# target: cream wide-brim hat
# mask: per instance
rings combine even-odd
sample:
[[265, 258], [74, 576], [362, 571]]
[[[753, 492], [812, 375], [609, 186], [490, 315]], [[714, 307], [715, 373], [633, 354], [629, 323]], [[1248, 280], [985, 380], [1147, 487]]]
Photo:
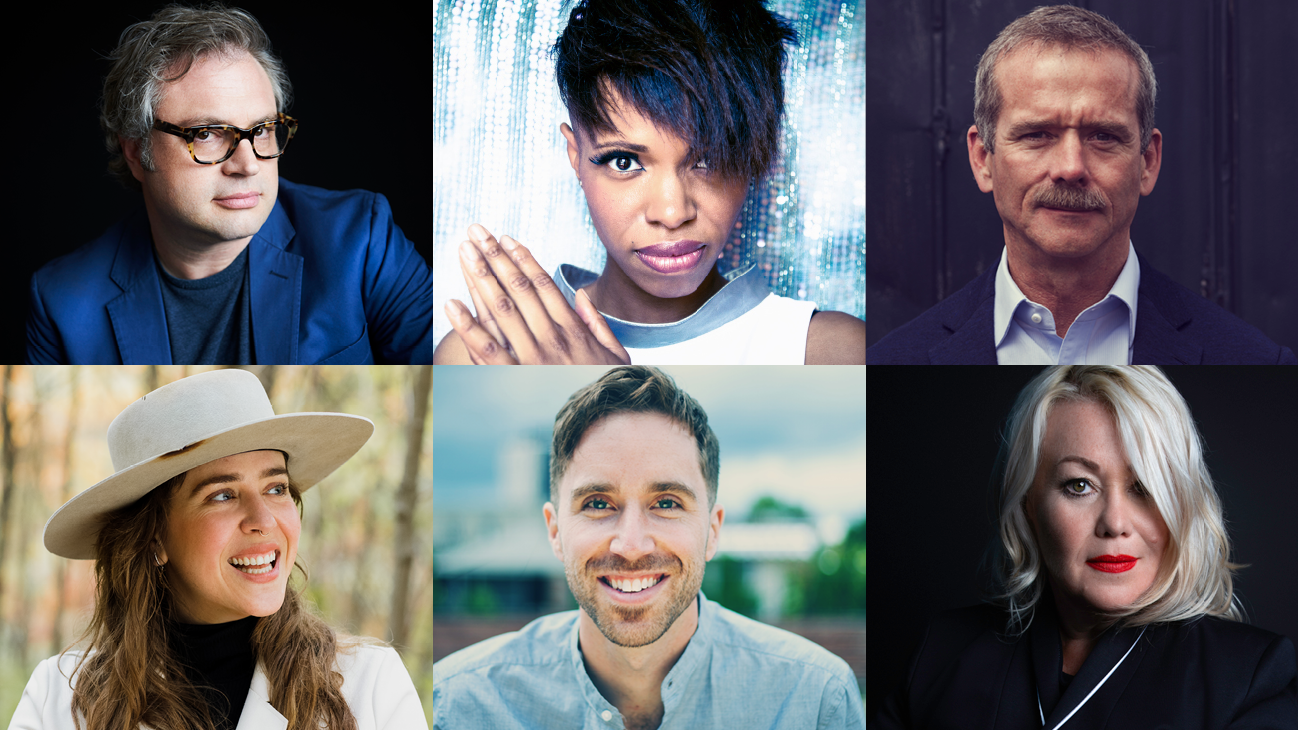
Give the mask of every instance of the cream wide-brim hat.
[[290, 477], [303, 492], [325, 478], [357, 452], [375, 430], [372, 421], [363, 417], [338, 413], [297, 413], [276, 415], [259, 378], [245, 370], [227, 369], [205, 372], [170, 383], [140, 398], [121, 412], [109, 426], [107, 437], [115, 474], [76, 495], [53, 514], [44, 528], [44, 545], [51, 553], [73, 559], [95, 559], [95, 544], [106, 514], [131, 504], [175, 476], [193, 468], [224, 457], [256, 450], [278, 450], [285, 453]]

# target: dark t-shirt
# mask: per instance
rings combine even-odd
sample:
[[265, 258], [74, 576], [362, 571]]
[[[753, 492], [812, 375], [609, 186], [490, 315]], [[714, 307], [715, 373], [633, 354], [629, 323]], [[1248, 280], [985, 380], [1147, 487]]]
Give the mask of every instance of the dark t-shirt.
[[248, 279], [248, 251], [246, 247], [226, 269], [204, 279], [188, 280], [173, 277], [157, 262], [158, 272], [163, 284], [162, 293], [173, 364], [252, 364], [254, 359]]

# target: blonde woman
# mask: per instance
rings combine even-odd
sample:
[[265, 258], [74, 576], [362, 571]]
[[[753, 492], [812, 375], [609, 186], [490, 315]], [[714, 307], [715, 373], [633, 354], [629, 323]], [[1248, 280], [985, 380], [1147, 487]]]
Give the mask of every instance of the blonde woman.
[[349, 730], [427, 728], [427, 724], [411, 680], [395, 651], [372, 640], [345, 640], [311, 611], [289, 579], [299, 547], [301, 492], [315, 485], [357, 452], [373, 432], [373, 424], [363, 417], [332, 413], [275, 414], [258, 378], [244, 370], [219, 370], [169, 383], [128, 406], [109, 426], [108, 441], [116, 473], [71, 499], [50, 518], [43, 537], [51, 553], [72, 559], [95, 559], [96, 603], [83, 648], [46, 659], [33, 673], [11, 723], [11, 730], [205, 729]]
[[932, 622], [900, 689], [887, 701], [875, 723], [879, 728], [1179, 728], [1297, 728], [1295, 651], [1290, 639], [1244, 624], [1232, 586], [1233, 565], [1220, 502], [1204, 461], [1199, 434], [1184, 400], [1161, 371], [1153, 367], [1070, 367], [1047, 368], [1020, 393], [1005, 430], [1005, 470], [999, 485], [1000, 556], [997, 565], [1000, 604], [948, 612]]

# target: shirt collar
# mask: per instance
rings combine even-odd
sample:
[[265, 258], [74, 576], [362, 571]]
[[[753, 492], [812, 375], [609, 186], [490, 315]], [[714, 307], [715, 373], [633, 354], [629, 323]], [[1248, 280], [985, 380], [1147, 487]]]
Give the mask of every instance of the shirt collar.
[[[681, 655], [663, 680], [660, 691], [664, 707], [664, 722], [679, 701], [697, 670], [704, 665], [711, 646], [715, 623], [718, 619], [716, 606], [707, 600], [700, 590], [697, 603], [698, 624], [694, 633]], [[599, 713], [607, 711], [620, 718], [620, 713], [595, 687], [586, 669], [579, 644], [580, 609], [579, 608], [567, 641], [571, 665], [586, 702]]]
[[[993, 319], [994, 344], [999, 347], [1007, 335], [1016, 310], [1025, 302], [1031, 303], [1016, 284], [1008, 271], [1007, 250], [1003, 248], [996, 274]], [[1138, 293], [1140, 278], [1139, 261], [1134, 249], [1134, 244], [1129, 240], [1128, 257], [1117, 279], [1107, 295], [1099, 301], [1103, 302], [1110, 294], [1127, 305], [1129, 325], [1128, 332], [1128, 348], [1133, 344], [1136, 326]]]
[[[625, 348], [651, 348], [667, 346], [699, 337], [741, 316], [761, 303], [770, 293], [753, 264], [723, 275], [729, 281], [692, 314], [676, 322], [657, 324], [648, 324], [625, 321], [605, 314], [605, 319], [616, 338]], [[562, 264], [555, 273], [554, 280], [570, 305], [575, 308], [575, 291], [595, 282], [598, 277], [595, 273], [572, 265]]]

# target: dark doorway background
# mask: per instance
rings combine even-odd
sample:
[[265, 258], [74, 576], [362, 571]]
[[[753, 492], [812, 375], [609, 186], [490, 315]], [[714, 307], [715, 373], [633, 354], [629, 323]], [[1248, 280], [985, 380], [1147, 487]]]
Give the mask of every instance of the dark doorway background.
[[[1153, 193], [1141, 199], [1131, 233], [1134, 244], [1158, 270], [1258, 327], [1278, 344], [1298, 348], [1298, 250], [1292, 217], [1298, 192], [1292, 171], [1298, 166], [1298, 136], [1291, 130], [1298, 111], [1298, 4], [1290, 0], [1087, 0], [1071, 3], [1105, 14], [1131, 35], [1149, 54], [1159, 82], [1156, 122], [1164, 137], [1162, 170]], [[991, 196], [979, 191], [969, 167], [964, 133], [972, 122], [974, 79], [980, 54], [1002, 28], [1043, 1], [871, 0], [867, 6], [867, 241], [867, 305], [870, 345], [997, 264], [1003, 245], [1002, 225]]]
[[[123, 188], [106, 170], [108, 159], [98, 121], [102, 82], [110, 64], [104, 60], [128, 25], [151, 16], [164, 2], [127, 2], [95, 5], [29, 4], [10, 17], [16, 36], [5, 52], [10, 86], [5, 125], [9, 156], [20, 165], [6, 184], [11, 203], [7, 247], [11, 257], [2, 274], [4, 316], [0, 363], [23, 362], [29, 278], [41, 265], [96, 238], [142, 201], [140, 194]], [[328, 11], [310, 4], [266, 3], [245, 7], [262, 23], [294, 86], [294, 99], [288, 113], [300, 120], [300, 131], [280, 163], [280, 175], [295, 182], [336, 190], [360, 188], [384, 194], [390, 201], [397, 224], [430, 264], [432, 245], [430, 156], [420, 150], [420, 120], [427, 119], [431, 90], [426, 83], [431, 34], [409, 4], [368, 7], [357, 11]], [[369, 149], [376, 130], [390, 129], [390, 142], [378, 150]]]
[[[991, 478], [999, 444], [998, 434], [1018, 393], [1041, 367], [970, 366], [941, 368], [875, 367], [870, 371], [868, 465], [869, 500], [867, 614], [869, 619], [866, 693], [871, 714], [900, 682], [929, 618], [940, 611], [980, 603], [988, 577], [983, 560], [997, 532]], [[1235, 588], [1251, 624], [1298, 640], [1298, 589], [1291, 578], [1298, 559], [1298, 496], [1289, 455], [1298, 441], [1298, 380], [1288, 368], [1185, 366], [1163, 369], [1187, 401], [1204, 441], [1207, 462], [1224, 506], [1235, 561], [1249, 565], [1238, 573]]]

